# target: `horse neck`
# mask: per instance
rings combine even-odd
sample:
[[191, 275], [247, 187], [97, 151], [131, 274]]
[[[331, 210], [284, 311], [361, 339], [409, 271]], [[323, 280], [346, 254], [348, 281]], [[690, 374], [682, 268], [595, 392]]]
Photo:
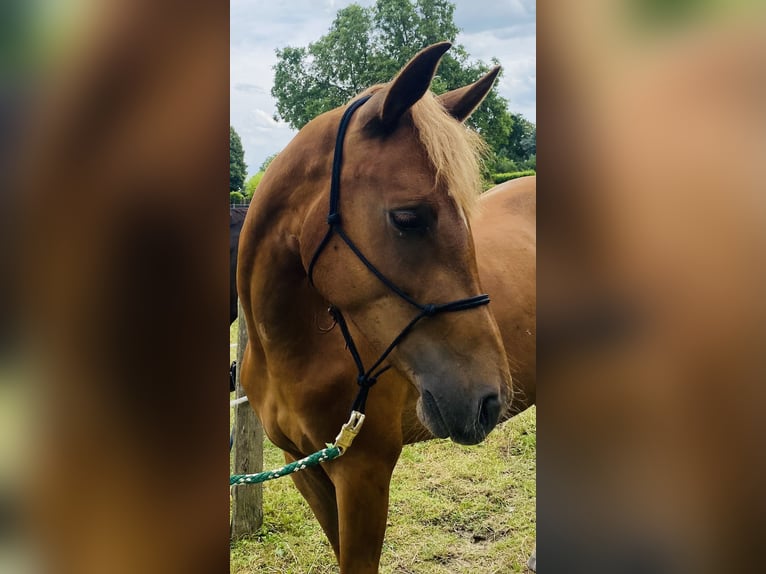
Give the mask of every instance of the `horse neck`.
[[[315, 156], [309, 160], [284, 162], [260, 184], [267, 184], [256, 192], [252, 207], [255, 217], [250, 234], [247, 261], [241, 262], [243, 275], [251, 278], [250, 288], [245, 295], [251, 308], [249, 329], [255, 328], [261, 338], [284, 349], [305, 347], [309, 334], [317, 331], [316, 325], [326, 314], [327, 304], [319, 293], [309, 285], [306, 272], [300, 253], [300, 239], [306, 220], [313, 211], [326, 209], [327, 194], [321, 192], [330, 186], [315, 183], [329, 181], [329, 168], [331, 157], [324, 160]], [[326, 174], [322, 173], [323, 163], [327, 163]]]

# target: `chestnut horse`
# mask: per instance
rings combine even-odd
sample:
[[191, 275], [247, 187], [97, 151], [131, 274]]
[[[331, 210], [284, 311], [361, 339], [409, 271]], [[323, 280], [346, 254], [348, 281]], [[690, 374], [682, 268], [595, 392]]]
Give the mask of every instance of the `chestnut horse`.
[[270, 166], [251, 205], [240, 237], [238, 287], [249, 337], [241, 372], [243, 386], [270, 440], [282, 449], [289, 463], [325, 447], [348, 418], [351, 405], [362, 410], [369, 389], [367, 418], [359, 435], [343, 457], [291, 475], [329, 539], [343, 574], [377, 572], [386, 527], [390, 478], [404, 444], [441, 436], [466, 445], [481, 442], [497, 423], [534, 402], [535, 257], [534, 182], [532, 178], [501, 187], [485, 195], [478, 206], [480, 139], [462, 124], [488, 93], [500, 68], [495, 68], [475, 83], [437, 97], [427, 90], [449, 42], [422, 49], [390, 83], [369, 88], [347, 106], [325, 113], [306, 125]]

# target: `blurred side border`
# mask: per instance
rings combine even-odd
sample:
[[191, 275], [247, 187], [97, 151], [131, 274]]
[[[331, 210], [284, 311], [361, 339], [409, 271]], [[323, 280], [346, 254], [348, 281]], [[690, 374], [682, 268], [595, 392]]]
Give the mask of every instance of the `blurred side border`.
[[766, 48], [763, 5], [751, 2], [617, 0], [538, 4], [538, 241], [538, 435], [538, 555], [541, 572], [727, 572], [760, 570], [760, 552], [766, 529], [764, 425], [766, 316], [764, 250], [766, 246], [765, 203]]
[[10, 430], [20, 457], [0, 461], [13, 478], [0, 483], [4, 503], [2, 549], [15, 572], [228, 572], [227, 403], [228, 200], [225, 191], [228, 163], [228, 5], [210, 1], [174, 2], [72, 0], [58, 3], [4, 2], [1, 105], [3, 290], [0, 299], [3, 321], [3, 398], [11, 397], [18, 424]]

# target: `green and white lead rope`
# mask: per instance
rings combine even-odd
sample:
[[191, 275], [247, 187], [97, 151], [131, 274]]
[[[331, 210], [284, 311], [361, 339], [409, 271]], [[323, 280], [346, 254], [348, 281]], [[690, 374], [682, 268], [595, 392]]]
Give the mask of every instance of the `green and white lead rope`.
[[336, 446], [329, 446], [304, 458], [286, 465], [280, 468], [255, 474], [230, 475], [230, 486], [259, 483], [278, 478], [333, 459], [340, 457], [342, 453], [341, 449]]
[[253, 474], [230, 475], [230, 486], [260, 483], [285, 476], [328, 461], [338, 458], [344, 454], [360, 430], [364, 421], [365, 415], [356, 411], [352, 411], [349, 421], [344, 424], [333, 445], [328, 444], [326, 448], [320, 450], [302, 459], [295, 461], [277, 469]]

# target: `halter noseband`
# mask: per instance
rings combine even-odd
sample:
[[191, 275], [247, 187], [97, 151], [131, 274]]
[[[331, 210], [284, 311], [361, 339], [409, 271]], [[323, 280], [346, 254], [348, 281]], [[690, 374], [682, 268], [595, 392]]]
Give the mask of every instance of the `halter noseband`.
[[343, 230], [340, 212], [340, 180], [344, 139], [352, 114], [372, 96], [368, 95], [353, 102], [346, 110], [340, 122], [336, 138], [331, 178], [329, 214], [327, 218], [328, 230], [313, 255], [307, 271], [309, 281], [313, 286], [313, 270], [319, 256], [326, 246], [333, 234], [337, 234], [347, 245], [356, 256], [381, 282], [402, 299], [420, 311], [393, 340], [369, 369], [365, 369], [344, 317], [337, 307], [331, 304], [329, 311], [340, 327], [348, 349], [356, 365], [358, 372], [357, 382], [360, 388], [351, 410], [364, 414], [367, 395], [371, 387], [376, 383], [379, 376], [392, 366], [378, 367], [421, 319], [441, 313], [461, 311], [488, 304], [490, 299], [486, 293], [442, 304], [420, 304], [380, 272], [364, 255]]

